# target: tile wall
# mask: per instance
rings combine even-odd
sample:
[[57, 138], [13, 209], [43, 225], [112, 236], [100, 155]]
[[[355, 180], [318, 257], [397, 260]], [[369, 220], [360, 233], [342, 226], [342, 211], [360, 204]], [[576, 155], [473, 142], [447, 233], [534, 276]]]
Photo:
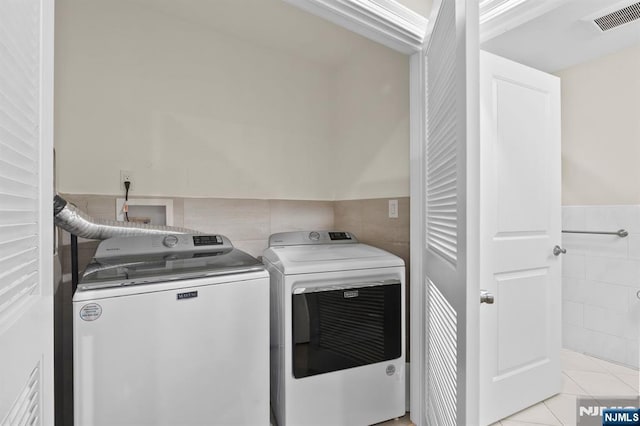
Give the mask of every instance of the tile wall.
[[[332, 229], [334, 224], [334, 206], [332, 201], [300, 201], [192, 198], [173, 198], [174, 226], [188, 228], [203, 232], [218, 233], [228, 236], [236, 247], [255, 256], [260, 256], [268, 244], [268, 238], [271, 233], [300, 230], [317, 229]], [[116, 196], [76, 195], [60, 195], [96, 219], [104, 219], [115, 220]], [[93, 255], [98, 243], [94, 241], [79, 239], [79, 267], [82, 271]], [[65, 273], [69, 272], [69, 233], [62, 232], [61, 262]]]
[[346, 230], [354, 233], [361, 242], [382, 248], [404, 259], [407, 269], [409, 269], [409, 238], [410, 234], [409, 223], [409, 197], [398, 198], [398, 218], [388, 218], [388, 199], [371, 199], [340, 201], [334, 202], [334, 225], [336, 229]]
[[[399, 198], [399, 218], [388, 219], [388, 199], [375, 199], [351, 201], [302, 201], [198, 198], [173, 198], [174, 218], [174, 226], [189, 228], [199, 231], [224, 234], [231, 239], [235, 246], [255, 256], [260, 256], [268, 244], [268, 238], [272, 233], [291, 231], [317, 229], [321, 230], [336, 229], [351, 231], [362, 241], [387, 250], [403, 258], [408, 266], [409, 258], [409, 197]], [[115, 196], [80, 195], [61, 195], [96, 219], [115, 219]], [[93, 255], [98, 242], [79, 239], [79, 254], [80, 270], [84, 268]], [[68, 245], [69, 239], [67, 232], [62, 232], [61, 259], [65, 273], [69, 271]]]
[[563, 206], [563, 230], [614, 231], [625, 228], [630, 234], [626, 239], [615, 236], [579, 234], [563, 234], [563, 246], [568, 251], [563, 257], [563, 347], [636, 368], [640, 367], [638, 348], [640, 332], [640, 270], [640, 205], [624, 206]]

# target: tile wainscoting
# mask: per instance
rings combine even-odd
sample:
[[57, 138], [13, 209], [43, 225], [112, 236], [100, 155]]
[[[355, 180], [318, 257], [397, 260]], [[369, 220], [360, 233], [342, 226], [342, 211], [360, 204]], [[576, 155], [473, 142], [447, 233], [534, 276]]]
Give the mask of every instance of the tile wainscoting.
[[640, 302], [640, 205], [623, 205], [619, 206], [564, 206], [562, 224], [564, 230], [610, 231], [625, 229], [630, 233], [626, 238], [607, 235], [563, 234], [563, 246], [567, 251], [563, 258], [563, 347], [639, 369]]
[[[188, 228], [204, 232], [223, 234], [230, 238], [236, 247], [258, 257], [268, 245], [268, 238], [272, 233], [315, 229], [322, 230], [338, 229], [352, 232], [363, 242], [382, 248], [403, 258], [409, 267], [409, 197], [397, 197], [399, 217], [394, 219], [388, 218], [388, 199], [374, 199], [347, 201], [312, 201], [198, 198], [173, 198], [174, 226]], [[84, 195], [60, 195], [96, 219], [116, 220], [116, 196]], [[93, 255], [97, 246], [97, 241], [79, 239], [79, 266], [82, 271]], [[64, 272], [69, 273], [69, 234], [61, 231], [61, 260]], [[145, 197], [135, 196], [135, 198], [169, 198], [165, 197]]]

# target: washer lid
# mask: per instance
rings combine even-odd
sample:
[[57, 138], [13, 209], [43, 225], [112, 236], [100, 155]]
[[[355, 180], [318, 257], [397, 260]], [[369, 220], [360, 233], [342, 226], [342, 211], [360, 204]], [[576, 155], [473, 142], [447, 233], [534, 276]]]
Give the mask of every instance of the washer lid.
[[388, 267], [404, 266], [404, 260], [384, 250], [360, 243], [353, 244], [327, 244], [271, 247], [265, 250], [263, 257], [286, 275], [296, 274], [339, 271]]
[[94, 258], [87, 267], [77, 287], [78, 291], [125, 286], [148, 284], [177, 280], [222, 275], [238, 274], [248, 272], [263, 270], [263, 265], [256, 259], [243, 251], [233, 248], [228, 248], [221, 250], [211, 249], [207, 251], [182, 251], [171, 253], [160, 253], [102, 258]]

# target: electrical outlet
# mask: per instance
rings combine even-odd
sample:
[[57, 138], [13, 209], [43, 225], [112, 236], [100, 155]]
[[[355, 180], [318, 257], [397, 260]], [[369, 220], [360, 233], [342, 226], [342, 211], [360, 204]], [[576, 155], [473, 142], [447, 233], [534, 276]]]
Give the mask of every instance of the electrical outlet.
[[388, 217], [391, 218], [398, 218], [398, 200], [396, 199], [394, 200], [389, 200], [388, 205]]
[[120, 173], [120, 188], [124, 190], [125, 190], [124, 184], [125, 180], [131, 182], [130, 186], [130, 190], [133, 183], [133, 175], [131, 171], [125, 170], [121, 170]]

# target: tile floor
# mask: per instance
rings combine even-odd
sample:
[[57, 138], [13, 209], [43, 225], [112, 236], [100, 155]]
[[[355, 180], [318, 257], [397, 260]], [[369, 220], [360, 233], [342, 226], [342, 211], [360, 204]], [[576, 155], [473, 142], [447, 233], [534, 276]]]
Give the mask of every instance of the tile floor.
[[[576, 424], [576, 397], [580, 395], [591, 396], [630, 396], [637, 397], [640, 393], [640, 382], [639, 371], [591, 357], [575, 352], [563, 349], [561, 355], [563, 375], [563, 388], [561, 393], [555, 396], [496, 423], [491, 426], [564, 426]], [[382, 423], [377, 426], [398, 426], [413, 425], [408, 415], [402, 418]]]
[[628, 396], [637, 397], [640, 392], [640, 379], [638, 370], [633, 369], [615, 364], [568, 350], [563, 349], [561, 353], [561, 359], [563, 374], [563, 388], [561, 393], [497, 423], [504, 426], [550, 425], [557, 426], [576, 425], [576, 398], [580, 395], [597, 397], [614, 396]]

